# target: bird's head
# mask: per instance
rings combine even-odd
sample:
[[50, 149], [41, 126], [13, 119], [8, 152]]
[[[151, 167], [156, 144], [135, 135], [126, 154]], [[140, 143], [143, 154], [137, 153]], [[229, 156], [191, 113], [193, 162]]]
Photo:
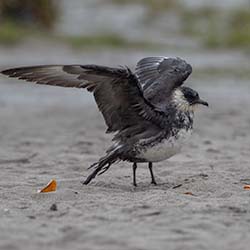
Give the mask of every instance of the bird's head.
[[188, 87], [179, 87], [173, 91], [172, 100], [174, 104], [177, 108], [182, 110], [185, 111], [194, 111], [194, 109], [198, 104], [204, 105], [208, 107], [208, 103], [200, 98], [198, 93], [194, 90]]

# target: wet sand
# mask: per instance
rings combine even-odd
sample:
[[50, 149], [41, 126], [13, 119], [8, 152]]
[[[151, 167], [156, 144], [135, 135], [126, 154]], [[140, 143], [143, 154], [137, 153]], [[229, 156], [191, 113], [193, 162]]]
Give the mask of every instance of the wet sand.
[[[250, 90], [247, 82], [226, 78], [192, 79], [192, 85], [210, 105], [210, 109], [202, 108], [196, 113], [194, 134], [182, 153], [166, 161], [156, 164], [154, 170], [158, 186], [151, 186], [149, 172], [145, 164], [140, 164], [138, 171], [138, 187], [132, 187], [132, 169], [130, 163], [122, 162], [112, 166], [110, 170], [97, 178], [89, 186], [84, 186], [79, 182], [89, 174], [88, 167], [102, 155], [111, 141], [111, 135], [104, 135], [105, 125], [91, 96], [83, 91], [31, 85], [1, 78], [0, 87], [0, 166], [1, 170], [0, 185], [0, 250], [31, 249], [112, 249], [116, 250], [173, 249], [248, 249], [250, 242], [250, 190], [243, 190], [244, 184], [250, 184], [250, 115], [249, 111], [250, 101]], [[35, 192], [53, 178], [58, 181], [58, 189], [55, 193], [39, 194]]]

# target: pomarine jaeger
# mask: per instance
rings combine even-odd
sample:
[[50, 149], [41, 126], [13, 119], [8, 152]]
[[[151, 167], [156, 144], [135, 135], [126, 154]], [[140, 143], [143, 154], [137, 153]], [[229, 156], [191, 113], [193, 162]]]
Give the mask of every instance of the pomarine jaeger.
[[95, 65], [48, 65], [14, 68], [5, 70], [1, 72], [6, 75], [33, 82], [40, 84], [67, 87], [85, 88], [89, 91], [93, 93], [96, 103], [104, 118], [107, 128], [107, 133], [114, 133], [113, 141], [113, 145], [106, 151], [106, 155], [100, 158], [99, 161], [89, 167], [95, 169], [82, 184], [87, 184], [98, 175], [102, 174], [108, 170], [113, 163], [120, 161], [128, 161], [133, 163], [133, 185], [136, 186], [136, 171], [138, 163], [147, 162], [151, 177], [151, 183], [156, 184], [155, 178], [153, 172], [153, 163], [165, 160], [178, 153], [185, 142], [191, 135], [193, 128], [194, 107], [199, 104], [208, 106], [208, 103], [201, 99], [196, 91], [188, 87], [182, 86], [184, 82], [192, 72], [192, 66], [181, 58], [155, 57], [147, 57], [138, 62], [134, 73], [127, 67], [114, 68]]

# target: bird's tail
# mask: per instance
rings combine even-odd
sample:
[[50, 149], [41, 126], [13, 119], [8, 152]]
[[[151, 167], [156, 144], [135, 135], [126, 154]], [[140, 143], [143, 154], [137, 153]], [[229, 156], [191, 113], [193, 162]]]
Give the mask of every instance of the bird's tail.
[[89, 175], [83, 183], [84, 184], [86, 185], [90, 183], [92, 179], [93, 179], [97, 176], [95, 175], [100, 175], [107, 171], [112, 164], [120, 160], [120, 156], [121, 152], [120, 148], [119, 148], [112, 150], [108, 150], [106, 155], [103, 157], [99, 159], [99, 161], [91, 165], [89, 168], [95, 168], [93, 172]]

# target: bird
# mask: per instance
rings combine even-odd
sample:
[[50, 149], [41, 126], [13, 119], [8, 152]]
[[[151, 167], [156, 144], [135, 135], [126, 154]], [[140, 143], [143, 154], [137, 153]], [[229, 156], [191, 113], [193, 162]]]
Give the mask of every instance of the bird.
[[189, 87], [183, 85], [192, 72], [192, 66], [183, 59], [176, 57], [153, 56], [141, 59], [137, 64], [133, 73], [128, 66], [109, 67], [92, 64], [80, 65], [47, 65], [13, 68], [1, 71], [1, 74], [39, 84], [66, 87], [82, 88], [92, 92], [99, 110], [102, 114], [107, 127], [106, 133], [113, 133], [112, 145], [107, 149], [105, 155], [88, 168], [93, 170], [82, 183], [86, 185], [90, 183], [97, 175], [101, 175], [109, 169], [111, 165], [120, 161], [126, 161], [132, 163], [133, 177], [133, 185], [137, 187], [136, 172], [138, 163], [147, 163], [151, 178], [151, 184], [157, 184], [153, 171], [153, 164], [168, 159], [178, 153], [191, 135], [193, 130], [194, 110], [197, 105], [203, 105], [208, 106], [208, 103], [200, 98], [198, 92]]

